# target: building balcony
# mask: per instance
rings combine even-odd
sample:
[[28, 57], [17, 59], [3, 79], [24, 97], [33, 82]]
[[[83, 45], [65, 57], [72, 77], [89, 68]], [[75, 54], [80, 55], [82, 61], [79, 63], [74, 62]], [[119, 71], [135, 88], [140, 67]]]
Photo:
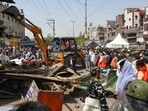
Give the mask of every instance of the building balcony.
[[144, 22], [148, 22], [148, 18], [144, 18]]
[[148, 35], [148, 31], [144, 31], [143, 34], [144, 35]]
[[137, 33], [137, 28], [133, 28], [129, 29], [124, 29], [123, 31], [126, 33]]
[[145, 40], [146, 38], [148, 42], [148, 32], [147, 34], [143, 34], [143, 37]]
[[129, 36], [125, 38], [129, 39], [136, 39], [138, 37], [134, 36]]

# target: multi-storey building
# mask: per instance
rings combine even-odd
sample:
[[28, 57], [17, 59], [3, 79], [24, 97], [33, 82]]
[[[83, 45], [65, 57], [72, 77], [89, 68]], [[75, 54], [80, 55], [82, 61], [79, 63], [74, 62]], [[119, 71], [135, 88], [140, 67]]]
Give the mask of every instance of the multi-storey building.
[[124, 14], [120, 14], [116, 16], [116, 26], [122, 29], [123, 27], [124, 29]]
[[[100, 36], [103, 36], [99, 34], [103, 34], [98, 32], [100, 32], [100, 30], [98, 30], [98, 27], [100, 27], [99, 25], [97, 28], [92, 26], [92, 24], [91, 22], [88, 28], [88, 35], [89, 37], [86, 41], [85, 39], [84, 45], [90, 47], [90, 48], [93, 47], [100, 46], [101, 45], [100, 40]], [[105, 32], [106, 32], [106, 31], [105, 30]]]
[[124, 25], [127, 29], [136, 28], [140, 26], [143, 26], [143, 21], [145, 14], [145, 10], [142, 10], [138, 8], [128, 8], [124, 10], [124, 18], [125, 22]]
[[117, 33], [120, 33], [123, 37], [124, 35], [124, 30], [123, 32], [124, 26], [124, 14], [120, 14], [116, 16], [116, 27]]
[[106, 40], [109, 41], [113, 40], [116, 35], [116, 21], [114, 20], [107, 20], [107, 27], [106, 25], [107, 31], [107, 35]]
[[[1, 29], [2, 29], [4, 30], [0, 30], [4, 32], [1, 36], [0, 41], [5, 44], [7, 45], [14, 46], [20, 46], [21, 38], [22, 40], [25, 36], [25, 30], [24, 26], [23, 26], [14, 19], [8, 15], [4, 14], [5, 13], [0, 13], [0, 20], [4, 22], [2, 23], [4, 24], [0, 25]], [[0, 3], [0, 11], [4, 10], [4, 9], [8, 8], [9, 4]]]
[[128, 8], [124, 10], [124, 28], [125, 26], [124, 32], [125, 36], [130, 44], [130, 47], [133, 48], [138, 48], [137, 46], [139, 46], [139, 48], [142, 48], [144, 47], [143, 40], [144, 42], [143, 37], [143, 22], [145, 15], [145, 11], [144, 9], [134, 8]]
[[99, 40], [100, 41], [103, 46], [106, 39], [107, 33], [106, 34], [107, 30], [106, 27], [100, 26], [100, 24], [97, 28], [97, 33], [96, 40]]
[[143, 35], [145, 46], [148, 47], [148, 6], [146, 6], [145, 9], [146, 14], [145, 15], [143, 29]]

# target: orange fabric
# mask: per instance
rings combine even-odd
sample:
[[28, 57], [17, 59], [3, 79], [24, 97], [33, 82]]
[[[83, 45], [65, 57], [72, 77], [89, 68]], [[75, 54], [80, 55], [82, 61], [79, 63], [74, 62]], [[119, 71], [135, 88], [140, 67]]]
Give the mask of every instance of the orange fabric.
[[117, 57], [114, 57], [111, 62], [110, 66], [114, 68], [116, 67], [117, 61]]
[[140, 67], [138, 70], [137, 75], [138, 77], [138, 72], [141, 71], [142, 71], [144, 75], [145, 76], [141, 79], [148, 82], [148, 71], [146, 66], [142, 66], [144, 67]]
[[98, 62], [98, 66], [101, 68], [106, 68], [106, 56], [102, 56], [102, 61], [100, 62]]

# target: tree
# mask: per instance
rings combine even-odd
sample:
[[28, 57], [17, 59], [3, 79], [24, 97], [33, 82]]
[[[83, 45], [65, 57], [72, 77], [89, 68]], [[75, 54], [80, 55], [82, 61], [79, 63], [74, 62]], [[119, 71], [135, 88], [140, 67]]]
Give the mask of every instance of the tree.
[[53, 36], [52, 38], [48, 33], [47, 37], [45, 37], [45, 40], [48, 45], [51, 45], [51, 41], [53, 40]]
[[78, 44], [81, 48], [84, 47], [84, 42], [85, 40], [84, 35], [81, 35], [78, 37], [76, 37], [77, 46]]

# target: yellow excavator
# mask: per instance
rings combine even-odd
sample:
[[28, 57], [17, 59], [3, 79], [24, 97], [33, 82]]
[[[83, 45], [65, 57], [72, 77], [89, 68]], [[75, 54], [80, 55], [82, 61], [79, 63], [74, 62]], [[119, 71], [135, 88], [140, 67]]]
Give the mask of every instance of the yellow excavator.
[[[57, 43], [54, 45], [58, 47], [56, 47], [57, 53], [53, 51], [53, 54], [57, 54], [53, 56], [52, 55], [51, 53], [49, 56], [48, 46], [45, 41], [42, 35], [42, 30], [27, 19], [23, 16], [25, 15], [21, 15], [18, 9], [14, 6], [11, 6], [1, 12], [5, 14], [6, 14], [13, 18], [21, 24], [26, 28], [32, 32], [34, 36], [34, 38], [42, 52], [42, 57], [44, 62], [49, 69], [45, 69], [45, 71], [47, 71], [46, 77], [44, 74], [38, 74], [34, 73], [37, 75], [25, 73], [21, 74], [19, 72], [23, 70], [21, 69], [22, 70], [17, 69], [17, 73], [13, 74], [14, 73], [4, 73], [7, 71], [3, 71], [3, 76], [4, 77], [9, 78], [8, 81], [13, 80], [16, 82], [16, 80], [24, 84], [26, 82], [27, 84], [29, 80], [35, 80], [35, 81], [39, 87], [39, 89], [43, 89], [38, 93], [38, 99], [50, 105], [51, 109], [54, 110], [62, 111], [61, 108], [63, 100], [63, 91], [60, 90], [72, 89], [71, 88], [73, 89], [73, 84], [70, 82], [77, 78], [80, 78], [80, 76], [74, 71], [70, 69], [72, 68], [66, 67], [65, 66], [66, 63], [68, 67], [69, 58], [70, 59], [75, 55], [79, 56], [82, 60], [83, 61], [84, 61], [84, 57], [82, 52], [81, 51], [76, 49], [77, 47], [74, 38], [55, 38], [53, 41], [53, 43]], [[53, 102], [54, 105], [47, 103], [46, 99], [47, 100], [56, 100], [56, 103]], [[66, 43], [65, 48], [62, 46], [64, 41]], [[46, 100], [42, 100], [43, 96], [44, 96]], [[58, 39], [59, 43], [58, 43], [56, 39]], [[72, 45], [73, 42], [74, 48]], [[21, 92], [19, 88], [19, 92]], [[56, 106], [55, 108], [55, 104], [57, 104]], [[15, 80], [14, 78], [16, 78], [17, 79]], [[24, 88], [23, 86], [22, 90]], [[49, 89], [48, 90], [48, 91], [45, 90]], [[60, 106], [57, 105], [61, 104], [60, 105]], [[0, 66], [1, 68], [1, 63]]]
[[[54, 44], [56, 40], [59, 40], [59, 50], [57, 52], [53, 51], [53, 55], [56, 53], [56, 56], [50, 56], [49, 55], [48, 45], [46, 43], [42, 34], [42, 31], [40, 27], [39, 29], [39, 27], [35, 25], [21, 14], [17, 8], [18, 7], [12, 6], [11, 6], [1, 12], [10, 16], [20, 23], [21, 24], [26, 28], [32, 32], [36, 41], [39, 46], [41, 50], [44, 63], [48, 66], [50, 66], [54, 64], [55, 63], [61, 62], [64, 65], [68, 66], [68, 64], [70, 57], [73, 57], [73, 55], [77, 55], [80, 59], [81, 57], [81, 59], [84, 64], [84, 56], [82, 52], [83, 51], [78, 50], [77, 47], [76, 43], [74, 38], [69, 37], [63, 38], [54, 38], [53, 42]], [[64, 50], [62, 50], [62, 42], [66, 42], [64, 41], [68, 41], [69, 43], [69, 48], [67, 48]], [[73, 42], [74, 47], [72, 48], [70, 48], [70, 45], [71, 47]], [[68, 52], [70, 53], [67, 53]]]
[[26, 28], [31, 31], [34, 35], [34, 37], [42, 52], [43, 60], [47, 66], [50, 65], [49, 59], [48, 56], [48, 47], [42, 35], [42, 31], [41, 28], [40, 28], [35, 25], [30, 21], [23, 16], [25, 15], [21, 15], [18, 9], [14, 6], [11, 6], [6, 9], [1, 12], [10, 16], [16, 20], [20, 23]]

